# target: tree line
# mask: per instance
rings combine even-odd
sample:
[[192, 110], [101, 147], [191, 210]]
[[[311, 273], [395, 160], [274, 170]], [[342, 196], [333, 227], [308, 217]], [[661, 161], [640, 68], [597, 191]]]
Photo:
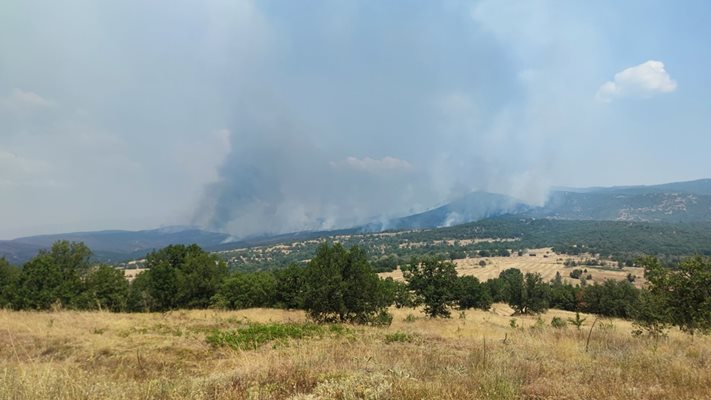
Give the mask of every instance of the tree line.
[[413, 258], [403, 267], [405, 282], [383, 279], [376, 274], [364, 250], [357, 246], [347, 248], [339, 244], [322, 243], [307, 264], [293, 264], [278, 270], [246, 273], [229, 271], [224, 261], [196, 245], [172, 245], [150, 253], [145, 262], [147, 270], [138, 274], [131, 282], [125, 279], [123, 271], [108, 265], [94, 265], [90, 249], [82, 243], [58, 241], [48, 250], [41, 251], [21, 268], [15, 267], [0, 258], [0, 307], [21, 310], [46, 310], [62, 308], [122, 312], [160, 312], [178, 309], [197, 309], [212, 308], [235, 309], [269, 307], [305, 310], [315, 321], [372, 324], [388, 324], [391, 318], [387, 311], [388, 307], [422, 307], [429, 317], [449, 317], [452, 311], [475, 308], [488, 310], [494, 302], [507, 302], [517, 314], [540, 313], [553, 308], [635, 320], [641, 332], [656, 335], [673, 325], [689, 333], [707, 333], [711, 327], [711, 260], [699, 256], [689, 258], [671, 268], [664, 267], [655, 257], [638, 260], [646, 269], [649, 288], [638, 289], [629, 282], [608, 280], [601, 284], [571, 285], [559, 275], [548, 283], [539, 274], [522, 272], [514, 267], [504, 271], [496, 278], [483, 282], [472, 276], [459, 276], [453, 262], [432, 257]]

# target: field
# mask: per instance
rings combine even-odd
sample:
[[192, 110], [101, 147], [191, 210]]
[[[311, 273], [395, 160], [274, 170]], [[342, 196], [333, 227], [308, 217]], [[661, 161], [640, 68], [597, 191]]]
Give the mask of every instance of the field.
[[[593, 278], [587, 282], [602, 282], [607, 279], [620, 280], [627, 279], [628, 273], [636, 276], [634, 284], [639, 287], [644, 283], [644, 268], [630, 267], [625, 267], [621, 269], [614, 267], [584, 266], [568, 267], [564, 265], [565, 260], [570, 260], [580, 263], [584, 261], [586, 257], [580, 256], [558, 255], [549, 248], [530, 249], [528, 254], [518, 255], [514, 254], [510, 257], [478, 257], [454, 260], [457, 267], [457, 271], [460, 276], [469, 275], [477, 277], [481, 282], [498, 277], [501, 272], [510, 268], [517, 268], [524, 273], [539, 273], [546, 282], [554, 279], [556, 272], [560, 272], [562, 279], [576, 285], [580, 280], [570, 278], [570, 272], [576, 268], [582, 270], [586, 269]], [[379, 274], [382, 278], [391, 277], [396, 280], [403, 281], [403, 273], [398, 269], [392, 272]], [[480, 266], [481, 261], [485, 262], [486, 266]]]
[[706, 337], [691, 338], [673, 330], [668, 339], [656, 341], [631, 337], [631, 324], [620, 320], [600, 320], [593, 329], [587, 353], [585, 347], [593, 316], [589, 316], [581, 331], [570, 325], [559, 330], [550, 326], [552, 316], [573, 317], [570, 313], [553, 310], [540, 317], [517, 317], [513, 328], [508, 307], [497, 303], [490, 312], [472, 311], [449, 320], [429, 320], [413, 309], [394, 310], [394, 323], [388, 328], [345, 326], [330, 328], [312, 327], [320, 333], [296, 339], [275, 340], [244, 348], [224, 346], [208, 339], [217, 333], [252, 327], [274, 328], [254, 323], [292, 323], [297, 329], [304, 320], [303, 312], [261, 309], [230, 312], [209, 310], [172, 312], [163, 314], [113, 314], [97, 312], [0, 312], [0, 399], [479, 399], [711, 399], [711, 340]]

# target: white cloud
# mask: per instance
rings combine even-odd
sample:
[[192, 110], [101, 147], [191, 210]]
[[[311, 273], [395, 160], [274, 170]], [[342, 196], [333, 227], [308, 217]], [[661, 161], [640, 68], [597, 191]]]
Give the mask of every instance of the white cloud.
[[352, 156], [337, 162], [331, 162], [331, 165], [335, 167], [344, 167], [356, 170], [364, 171], [372, 173], [393, 172], [406, 172], [412, 170], [413, 166], [407, 161], [393, 157], [387, 156], [379, 160], [368, 157], [360, 159]]
[[15, 88], [9, 95], [2, 98], [0, 98], [0, 104], [2, 107], [14, 112], [26, 112], [34, 109], [38, 109], [51, 107], [55, 104], [53, 102], [44, 98], [38, 94], [33, 92]]
[[48, 173], [51, 169], [48, 163], [40, 160], [30, 159], [11, 152], [0, 150], [0, 187], [7, 186], [34, 185], [49, 185], [52, 181], [46, 179]]
[[614, 80], [606, 82], [600, 87], [595, 98], [601, 101], [608, 102], [617, 97], [637, 97], [646, 98], [661, 93], [667, 93], [675, 91], [677, 87], [677, 83], [673, 80], [665, 69], [663, 61], [650, 60], [634, 67], [628, 68], [614, 75]]

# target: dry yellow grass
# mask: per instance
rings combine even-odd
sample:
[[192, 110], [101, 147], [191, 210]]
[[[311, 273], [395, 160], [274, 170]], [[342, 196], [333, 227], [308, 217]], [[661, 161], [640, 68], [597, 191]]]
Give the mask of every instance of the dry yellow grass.
[[[412, 309], [394, 310], [394, 323], [388, 328], [351, 327], [350, 334], [292, 341], [282, 346], [266, 345], [256, 350], [244, 351], [210, 347], [204, 339], [209, 330], [233, 328], [246, 321], [303, 321], [303, 313], [264, 309], [234, 312], [212, 311], [181, 311], [164, 314], [118, 314], [67, 311], [50, 313], [0, 311], [0, 399], [486, 399], [711, 399], [711, 339], [688, 337], [674, 331], [667, 340], [656, 343], [631, 337], [629, 322], [608, 319], [593, 330], [589, 352], [584, 352], [587, 329], [593, 318], [589, 317], [584, 332], [570, 326], [561, 330], [549, 327], [552, 316], [571, 317], [570, 312], [552, 311], [542, 316], [545, 325], [536, 329], [537, 317], [517, 317], [518, 328], [511, 328], [508, 307], [496, 304], [491, 312], [467, 311], [464, 319], [431, 320]], [[385, 337], [397, 332], [402, 333], [389, 343]]]
[[[478, 257], [455, 260], [458, 275], [462, 276], [469, 275], [477, 277], [481, 282], [498, 277], [501, 272], [510, 268], [517, 268], [524, 273], [540, 273], [545, 282], [554, 279], [556, 272], [560, 272], [563, 280], [575, 284], [580, 281], [568, 278], [570, 273], [574, 268], [587, 269], [592, 276], [591, 282], [602, 282], [607, 279], [618, 280], [626, 280], [628, 272], [636, 276], [635, 285], [639, 287], [644, 284], [644, 268], [632, 267], [626, 267], [622, 269], [612, 268], [602, 268], [586, 266], [566, 267], [563, 262], [568, 259], [580, 262], [585, 258], [578, 256], [559, 255], [555, 253], [550, 248], [530, 249], [535, 256], [525, 254], [521, 256], [513, 255], [509, 257]], [[378, 274], [383, 278], [390, 277], [396, 280], [404, 281], [402, 271], [398, 269], [392, 272]], [[483, 267], [478, 264], [482, 261], [487, 264]]]

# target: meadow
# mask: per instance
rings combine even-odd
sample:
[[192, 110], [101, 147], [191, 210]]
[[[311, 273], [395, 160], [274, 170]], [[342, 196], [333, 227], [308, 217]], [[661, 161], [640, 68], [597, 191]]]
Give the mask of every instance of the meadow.
[[[517, 268], [523, 273], [539, 273], [545, 282], [555, 279], [556, 273], [560, 273], [563, 281], [574, 285], [579, 284], [579, 280], [570, 278], [570, 272], [576, 269], [586, 270], [592, 277], [588, 283], [602, 283], [607, 280], [625, 281], [629, 273], [636, 277], [634, 284], [637, 288], [644, 286], [644, 269], [640, 267], [625, 267], [619, 268], [611, 266], [590, 266], [582, 265], [586, 260], [592, 258], [590, 254], [578, 255], [568, 255], [555, 253], [552, 248], [528, 249], [528, 252], [520, 256], [514, 253], [510, 256], [470, 257], [454, 260], [458, 276], [474, 276], [483, 282], [498, 277], [500, 273], [509, 268]], [[383, 278], [390, 277], [398, 281], [405, 281], [402, 270], [398, 268], [393, 271], [378, 273]], [[564, 261], [574, 261], [579, 265], [572, 267], [566, 266]], [[479, 265], [483, 261], [484, 265]]]
[[304, 312], [269, 309], [253, 309], [238, 311], [198, 310], [140, 314], [68, 311], [38, 312], [0, 310], [0, 399], [419, 399], [711, 399], [711, 339], [701, 336], [691, 337], [673, 329], [667, 338], [656, 340], [631, 336], [631, 322], [615, 319], [598, 320], [591, 330], [595, 316], [589, 316], [580, 330], [570, 324], [559, 329], [550, 325], [553, 318], [574, 318], [574, 313], [552, 310], [539, 316], [510, 316], [512, 311], [507, 305], [495, 304], [490, 311], [470, 310], [447, 319], [428, 319], [416, 309], [392, 309], [393, 323], [388, 328], [347, 325], [314, 325], [305, 320]]

